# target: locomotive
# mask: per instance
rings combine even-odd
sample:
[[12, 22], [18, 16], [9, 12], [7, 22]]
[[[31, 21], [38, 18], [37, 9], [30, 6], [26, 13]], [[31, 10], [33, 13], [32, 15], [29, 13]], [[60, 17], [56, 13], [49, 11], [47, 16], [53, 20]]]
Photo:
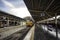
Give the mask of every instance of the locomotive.
[[29, 20], [26, 22], [26, 26], [28, 27], [32, 27], [33, 25], [33, 21]]

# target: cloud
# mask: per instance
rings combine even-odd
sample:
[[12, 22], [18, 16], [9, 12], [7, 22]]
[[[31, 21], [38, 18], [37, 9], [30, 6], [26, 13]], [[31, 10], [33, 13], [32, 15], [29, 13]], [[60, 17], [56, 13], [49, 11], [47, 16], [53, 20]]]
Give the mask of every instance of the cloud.
[[22, 8], [17, 8], [10, 10], [12, 13], [15, 13], [13, 14], [22, 18], [29, 16], [31, 17], [31, 16], [29, 12], [26, 7]]
[[23, 0], [5, 0], [11, 3], [13, 5], [15, 5], [13, 6], [17, 8], [20, 7], [24, 7]]
[[7, 7], [14, 8], [14, 6], [12, 4], [5, 0], [2, 0], [2, 1]]
[[[12, 3], [6, 0], [2, 0], [2, 2], [7, 6], [5, 7], [9, 7], [10, 10], [7, 12], [9, 13], [16, 16], [23, 18], [27, 16], [30, 16], [31, 18], [31, 16], [24, 2], [23, 1], [23, 0], [19, 3], [20, 5], [20, 6], [16, 8]], [[14, 1], [12, 2], [16, 4], [16, 6], [18, 6]]]

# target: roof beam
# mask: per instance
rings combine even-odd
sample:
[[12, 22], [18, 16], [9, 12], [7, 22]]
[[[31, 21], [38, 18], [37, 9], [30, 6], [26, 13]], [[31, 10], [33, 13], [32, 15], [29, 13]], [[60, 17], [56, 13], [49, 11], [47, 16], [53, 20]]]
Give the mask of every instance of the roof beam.
[[50, 15], [46, 12], [45, 12], [49, 17], [53, 17]]
[[46, 10], [48, 10], [51, 5], [54, 1], [54, 0], [51, 1], [51, 2], [44, 11], [49, 17], [53, 17], [47, 13]]
[[54, 1], [55, 0], [52, 0], [50, 4], [49, 4], [45, 10], [45, 11], [48, 10], [51, 5]]
[[[44, 19], [46, 20], [39, 21], [36, 23], [39, 23], [47, 21], [55, 20], [55, 17], [51, 17], [53, 18]], [[57, 17], [57, 20], [60, 16], [59, 14]]]
[[51, 13], [55, 13], [55, 12], [43, 11], [37, 10], [29, 9], [30, 12], [44, 12]]
[[33, 0], [31, 0], [32, 4], [32, 9], [33, 7]]
[[[45, 11], [41, 11], [33, 10], [28, 10], [31, 12], [43, 12]], [[45, 12], [49, 17], [53, 17], [47, 13], [52, 13], [50, 12]]]
[[29, 9], [30, 12], [44, 12], [44, 11], [32, 10]]

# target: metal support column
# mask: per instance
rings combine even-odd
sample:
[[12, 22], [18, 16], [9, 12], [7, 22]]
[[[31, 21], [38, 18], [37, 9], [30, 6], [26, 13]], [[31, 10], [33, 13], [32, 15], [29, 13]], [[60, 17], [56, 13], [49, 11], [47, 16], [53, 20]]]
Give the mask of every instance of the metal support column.
[[9, 24], [10, 19], [9, 21], [9, 17], [8, 16], [7, 23], [7, 27], [11, 26]]
[[57, 13], [55, 13], [55, 21], [56, 33], [56, 40], [58, 40], [58, 34], [57, 23]]
[[[45, 30], [45, 21], [44, 23], [44, 30]], [[44, 31], [44, 32], [45, 32], [45, 31]]]
[[48, 31], [48, 20], [47, 22], [47, 33]]

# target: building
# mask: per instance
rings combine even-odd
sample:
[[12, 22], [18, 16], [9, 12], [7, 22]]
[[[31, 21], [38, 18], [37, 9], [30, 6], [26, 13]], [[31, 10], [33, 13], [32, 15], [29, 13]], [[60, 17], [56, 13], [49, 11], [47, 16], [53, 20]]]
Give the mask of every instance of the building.
[[2, 11], [0, 11], [0, 27], [6, 27], [13, 26], [20, 25], [20, 21], [23, 20], [23, 19], [15, 16]]

